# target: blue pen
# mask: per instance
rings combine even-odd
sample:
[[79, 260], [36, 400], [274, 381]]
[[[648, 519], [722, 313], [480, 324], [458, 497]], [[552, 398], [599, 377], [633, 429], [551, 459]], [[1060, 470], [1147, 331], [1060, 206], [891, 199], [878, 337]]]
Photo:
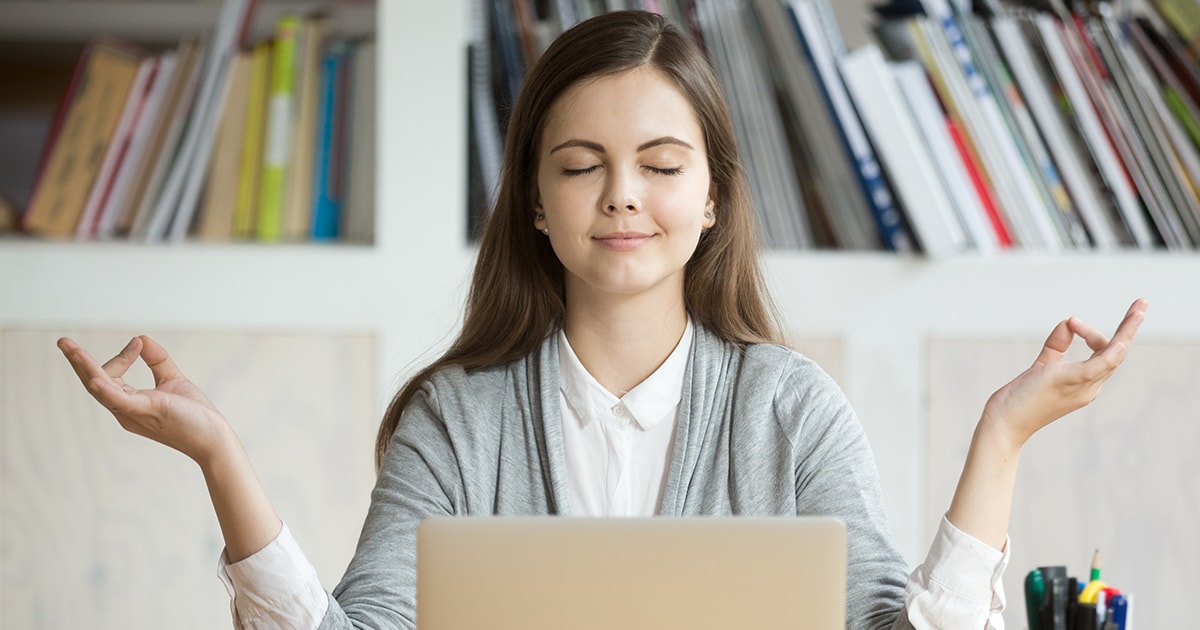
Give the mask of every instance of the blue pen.
[[1112, 620], [1117, 626], [1118, 630], [1127, 630], [1128, 599], [1125, 595], [1119, 594], [1113, 596], [1108, 603], [1109, 608], [1112, 613]]

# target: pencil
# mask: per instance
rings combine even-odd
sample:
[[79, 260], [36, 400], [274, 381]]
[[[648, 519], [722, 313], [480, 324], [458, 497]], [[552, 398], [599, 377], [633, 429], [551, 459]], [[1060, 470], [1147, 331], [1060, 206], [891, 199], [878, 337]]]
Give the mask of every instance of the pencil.
[[1090, 581], [1100, 580], [1100, 550], [1097, 548], [1094, 553], [1091, 566], [1090, 575]]

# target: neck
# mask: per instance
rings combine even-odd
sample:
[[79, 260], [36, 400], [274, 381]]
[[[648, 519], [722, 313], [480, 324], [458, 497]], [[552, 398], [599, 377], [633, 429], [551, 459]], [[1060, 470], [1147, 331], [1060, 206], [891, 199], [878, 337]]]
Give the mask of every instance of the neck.
[[572, 349], [584, 367], [605, 389], [619, 397], [641, 383], [661, 365], [676, 347], [686, 327], [687, 316], [682, 297], [665, 303], [660, 299], [652, 299], [648, 296], [618, 297], [600, 300], [578, 298], [574, 301], [569, 290], [563, 328]]

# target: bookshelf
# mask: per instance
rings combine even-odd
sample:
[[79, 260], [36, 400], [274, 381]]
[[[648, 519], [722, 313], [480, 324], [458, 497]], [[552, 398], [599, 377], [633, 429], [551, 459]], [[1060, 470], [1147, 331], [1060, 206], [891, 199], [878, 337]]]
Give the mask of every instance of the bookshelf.
[[[467, 0], [431, 3], [380, 0], [374, 10], [379, 53], [376, 239], [373, 246], [313, 245], [75, 243], [0, 239], [0, 341], [14, 332], [45, 332], [50, 342], [25, 354], [0, 356], [0, 410], [10, 433], [19, 408], [11, 403], [23, 384], [33, 389], [34, 412], [51, 414], [68, 400], [79, 410], [89, 407], [81, 392], [67, 388], [36, 396], [41, 379], [61, 379], [66, 366], [52, 346], [52, 336], [77, 331], [167, 331], [171, 333], [272, 338], [292, 334], [370, 338], [367, 370], [375, 420], [403, 375], [445, 346], [456, 325], [474, 254], [466, 239], [465, 47], [469, 20]], [[873, 444], [899, 545], [911, 564], [922, 559], [932, 531], [926, 506], [942, 500], [929, 494], [928, 472], [961, 461], [962, 454], [930, 452], [929, 401], [950, 399], [977, 414], [987, 394], [959, 388], [957, 381], [931, 383], [926, 372], [933, 340], [1040, 342], [1058, 320], [1073, 314], [1109, 331], [1134, 297], [1148, 297], [1152, 307], [1139, 341], [1168, 354], [1200, 349], [1200, 294], [1190, 288], [1200, 273], [1200, 255], [1157, 253], [965, 256], [939, 260], [883, 254], [766, 252], [766, 272], [790, 331], [801, 347], [831, 348], [838, 378], [861, 417]], [[92, 31], [93, 20], [117, 11], [151, 33], [165, 33], [216, 11], [209, 2], [181, 2], [148, 10], [141, 2], [0, 2], [0, 42], [26, 31], [72, 39]], [[333, 586], [352, 550], [362, 513], [347, 513], [338, 534], [324, 541], [318, 528], [305, 529], [303, 508], [290, 509], [286, 482], [276, 501], [306, 549], [315, 549], [325, 587]], [[263, 478], [312, 479], [337, 467], [338, 462], [309, 463], [273, 452], [270, 444], [247, 442]], [[212, 552], [186, 584], [198, 584], [208, 605], [224, 615], [224, 594], [211, 572]], [[1172, 423], [1197, 417], [1192, 398], [1167, 403]], [[8, 18], [43, 11], [45, 6], [68, 7], [51, 22]], [[369, 489], [369, 471], [334, 491], [364, 496]], [[1119, 373], [1117, 379], [1152, 382], [1154, 365], [1142, 362], [1138, 372]], [[866, 15], [866, 1], [835, 3], [849, 15]], [[140, 457], [179, 458], [149, 444], [136, 451]], [[356, 443], [355, 464], [370, 465], [369, 444]], [[1020, 589], [1009, 587], [1010, 611], [1020, 610]], [[1028, 566], [1013, 563], [1008, 575], [1019, 579]], [[200, 508], [206, 508], [199, 486], [189, 489]], [[116, 345], [92, 348], [98, 353], [116, 352]], [[1075, 562], [1074, 558], [1041, 558], [1045, 562]], [[182, 478], [196, 476], [177, 463]], [[851, 45], [862, 39], [846, 31]], [[975, 415], [958, 419], [973, 426]], [[262, 387], [275, 385], [268, 374]]]

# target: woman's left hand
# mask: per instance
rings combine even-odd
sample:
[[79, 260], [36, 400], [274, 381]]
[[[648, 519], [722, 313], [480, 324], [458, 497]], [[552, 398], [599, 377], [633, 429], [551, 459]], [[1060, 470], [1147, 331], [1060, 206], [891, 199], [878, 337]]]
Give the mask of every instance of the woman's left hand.
[[[994, 393], [986, 404], [981, 422], [1011, 440], [1010, 446], [1018, 449], [1036, 432], [1059, 418], [1088, 404], [1095, 399], [1101, 387], [1123, 360], [1145, 315], [1148, 303], [1139, 298], [1131, 305], [1111, 340], [1087, 324], [1073, 317], [1060, 322], [1050, 334], [1033, 365]], [[1081, 361], [1065, 361], [1064, 356], [1076, 336], [1081, 337], [1093, 352], [1088, 359]]]

